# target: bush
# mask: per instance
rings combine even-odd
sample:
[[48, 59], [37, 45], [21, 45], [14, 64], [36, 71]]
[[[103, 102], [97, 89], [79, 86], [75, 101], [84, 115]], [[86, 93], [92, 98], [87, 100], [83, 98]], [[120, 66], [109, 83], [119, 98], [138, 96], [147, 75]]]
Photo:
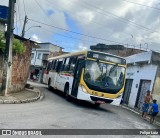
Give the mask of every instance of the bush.
[[[13, 46], [12, 47], [13, 53], [18, 54], [23, 54], [24, 53], [26, 49], [22, 42], [17, 39], [13, 39]], [[0, 52], [3, 53], [4, 53], [5, 49], [5, 45], [6, 41], [3, 33], [0, 32]]]
[[26, 49], [22, 42], [18, 41], [20, 40], [14, 39], [13, 42], [13, 52], [17, 54], [23, 54], [24, 53]]
[[5, 43], [4, 36], [1, 32], [0, 35], [0, 52], [4, 53], [5, 47]]

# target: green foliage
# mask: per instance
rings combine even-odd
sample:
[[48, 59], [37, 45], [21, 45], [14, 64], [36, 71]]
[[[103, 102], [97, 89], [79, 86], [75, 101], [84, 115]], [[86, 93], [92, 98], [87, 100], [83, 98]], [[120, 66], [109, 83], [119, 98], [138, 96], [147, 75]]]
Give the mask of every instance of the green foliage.
[[0, 52], [2, 52], [3, 53], [5, 49], [5, 41], [3, 33], [0, 32]]
[[[13, 53], [19, 54], [23, 54], [26, 50], [26, 49], [22, 42], [17, 39], [13, 39], [13, 48], [12, 46]], [[6, 41], [5, 40], [4, 33], [0, 32], [0, 52], [4, 53], [5, 49], [5, 45]]]
[[22, 42], [18, 41], [20, 40], [14, 39], [13, 42], [13, 52], [17, 54], [23, 54], [24, 53], [26, 49]]

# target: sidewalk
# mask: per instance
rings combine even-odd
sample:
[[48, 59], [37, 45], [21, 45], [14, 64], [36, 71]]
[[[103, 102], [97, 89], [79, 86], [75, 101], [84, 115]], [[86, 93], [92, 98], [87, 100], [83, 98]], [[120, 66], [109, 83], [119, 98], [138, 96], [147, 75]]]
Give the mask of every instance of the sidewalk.
[[[130, 111], [136, 114], [141, 116], [141, 112], [135, 109], [134, 109], [122, 104], [121, 106], [120, 104], [121, 107]], [[154, 123], [155, 124], [158, 126], [160, 126], [160, 112], [157, 117], [156, 115], [156, 117]], [[149, 117], [146, 118], [149, 119]]]
[[27, 103], [37, 101], [38, 99], [42, 99], [43, 97], [43, 93], [40, 92], [39, 89], [35, 88], [33, 89], [26, 89], [23, 91], [15, 93], [11, 93], [6, 96], [0, 96], [0, 104], [14, 104]]

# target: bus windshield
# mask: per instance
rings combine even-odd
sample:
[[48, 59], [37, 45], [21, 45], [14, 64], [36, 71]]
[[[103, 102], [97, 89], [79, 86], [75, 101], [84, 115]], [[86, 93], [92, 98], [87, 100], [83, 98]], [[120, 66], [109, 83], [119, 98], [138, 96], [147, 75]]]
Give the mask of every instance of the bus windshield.
[[114, 94], [120, 91], [122, 88], [124, 84], [124, 80], [125, 74], [124, 76], [125, 71], [125, 68], [123, 67], [111, 64], [104, 63], [96, 61], [87, 60], [85, 65], [84, 80], [88, 87], [93, 90], [110, 93]]

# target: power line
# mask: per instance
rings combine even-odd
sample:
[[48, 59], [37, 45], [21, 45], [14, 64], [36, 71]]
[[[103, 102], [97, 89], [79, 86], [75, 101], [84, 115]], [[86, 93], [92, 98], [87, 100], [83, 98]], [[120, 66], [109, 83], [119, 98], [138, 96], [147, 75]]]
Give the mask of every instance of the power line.
[[[84, 20], [84, 18], [88, 20], [88, 18], [77, 14], [75, 13], [70, 12], [69, 14], [72, 14], [73, 16], [78, 16], [82, 19], [80, 20]], [[100, 27], [104, 27], [106, 29], [108, 27], [104, 26], [104, 24], [102, 24], [93, 20], [92, 21], [93, 23], [100, 26]], [[122, 32], [120, 32], [124, 34], [131, 35], [129, 33]], [[47, 3], [54, 4], [48, 0], [45, 1], [49, 2]], [[63, 12], [65, 11], [63, 11], [58, 8], [58, 10]], [[65, 9], [61, 7], [61, 9], [65, 10], [67, 9]], [[68, 2], [70, 2], [69, 0]], [[42, 7], [41, 6], [41, 8], [42, 8]], [[56, 8], [57, 8], [57, 7], [56, 6]], [[76, 14], [77, 15], [75, 15], [75, 14]], [[111, 35], [110, 34], [110, 36], [111, 36]], [[134, 34], [134, 36], [135, 36], [135, 35]]]
[[[39, 4], [37, 0], [34, 1], [38, 4], [39, 7], [44, 13], [46, 16], [46, 13], [42, 6]], [[80, 34], [80, 33], [69, 30], [71, 32], [76, 34]], [[61, 29], [63, 28], [56, 27], [54, 28]], [[97, 39], [97, 38], [98, 37], [93, 37], [92, 35], [92, 38]], [[84, 35], [88, 37], [90, 35]], [[99, 39], [101, 39], [102, 41], [102, 38], [98, 38]], [[66, 30], [62, 29], [65, 31], [68, 31]], [[107, 40], [110, 41], [111, 43], [111, 40]], [[48, 0], [46, 1], [50, 2]], [[106, 40], [107, 39], [104, 40], [105, 42]], [[52, 19], [52, 21], [53, 21], [53, 20]], [[115, 42], [115, 41], [114, 40], [114, 42]]]
[[[138, 24], [130, 20], [116, 15], [106, 10], [104, 10], [96, 6], [85, 1], [81, 0], [81, 1], [85, 2], [82, 4], [88, 5], [90, 7], [98, 9], [102, 11], [102, 12], [95, 11], [103, 15], [108, 16], [107, 13], [108, 14], [111, 15], [118, 20], [120, 20], [122, 22], [128, 22], [144, 30], [151, 31], [151, 32], [155, 32], [157, 31], [148, 28], [144, 26]], [[105, 14], [106, 12], [107, 14]]]
[[46, 13], [44, 9], [42, 7], [38, 2], [37, 0], [35, 0], [35, 1], [40, 8], [45, 14], [46, 16]]
[[[72, 12], [68, 13], [74, 15], [72, 16], [79, 16], [81, 19], [82, 21], [85, 17], [85, 19], [89, 19], [87, 17], [81, 16], [75, 13], [76, 12], [73, 13]], [[101, 28], [102, 26], [106, 28], [108, 27], [104, 26], [104, 24], [101, 24], [93, 20], [92, 21], [93, 23], [100, 26]], [[129, 35], [133, 35], [130, 33], [120, 32], [120, 33]], [[53, 0], [51, 3], [49, 0], [46, 0], [48, 3], [53, 5], [53, 2], [52, 4]], [[65, 11], [63, 11], [58, 8], [58, 10], [63, 12]], [[65, 9], [61, 7], [61, 9], [65, 10], [67, 9]], [[71, 2], [69, 3], [74, 4], [70, 1], [67, 2]], [[43, 11], [45, 10], [41, 7], [43, 6], [39, 6], [43, 9]], [[137, 37], [135, 34], [134, 37]], [[113, 35], [109, 35], [109, 37], [111, 36]], [[39, 3], [38, 5], [40, 5]], [[57, 7], [56, 6], [56, 8], [57, 8]], [[76, 14], [77, 15], [75, 15], [75, 14]], [[139, 26], [138, 25], [138, 27], [139, 27]], [[104, 30], [103, 29], [103, 31], [104, 31]], [[132, 31], [132, 33], [133, 33], [133, 32]]]
[[133, 2], [126, 0], [121, 0], [123, 1], [134, 4], [145, 7], [150, 8], [157, 10], [160, 10], [160, 9], [155, 7], [146, 5], [139, 3]]
[[[94, 42], [93, 41], [85, 40], [86, 39], [81, 39], [73, 37], [68, 36], [58, 33], [55, 34], [63, 37], [65, 37], [69, 38], [79, 41]], [[114, 41], [115, 42], [111, 42], [113, 43], [116, 44], [114, 43], [122, 45], [127, 45], [127, 48], [130, 48], [128, 46], [134, 47], [135, 48], [139, 48], [143, 50], [143, 49], [147, 49], [144, 47], [141, 46], [141, 48], [135, 45], [131, 45], [127, 44], [118, 43]], [[45, 28], [41, 28], [43, 29], [47, 32], [49, 33], [53, 33], [53, 32]], [[147, 48], [148, 50], [152, 50], [148, 48]], [[107, 40], [106, 39], [106, 41], [107, 41]], [[98, 42], [97, 41], [97, 43], [98, 43]]]
[[[83, 39], [73, 37], [65, 35], [58, 33], [55, 34], [60, 36], [69, 38], [80, 41], [80, 40], [88, 42], [92, 42], [91, 41]], [[48, 32], [53, 33], [53, 32], [47, 29], [43, 28], [41, 28]]]
[[[35, 1], [44, 14], [46, 17], [47, 15], [45, 14], [47, 14], [45, 10], [43, 8], [39, 3], [37, 0], [35, 0]], [[54, 22], [54, 18], [52, 21], [52, 18], [48, 18], [53, 22]]]
[[[107, 41], [113, 43], [124, 45], [127, 45], [124, 43], [122, 43], [111, 40], [106, 39], [93, 36], [91, 36], [89, 35], [76, 32], [66, 29], [58, 27], [51, 25], [38, 21], [34, 20], [29, 18], [28, 20], [30, 20], [30, 21], [45, 25], [46, 26], [47, 26], [61, 30], [69, 32], [83, 36], [96, 39], [99, 40]], [[128, 43], [128, 46], [136, 46], [134, 45], [129, 45]]]

